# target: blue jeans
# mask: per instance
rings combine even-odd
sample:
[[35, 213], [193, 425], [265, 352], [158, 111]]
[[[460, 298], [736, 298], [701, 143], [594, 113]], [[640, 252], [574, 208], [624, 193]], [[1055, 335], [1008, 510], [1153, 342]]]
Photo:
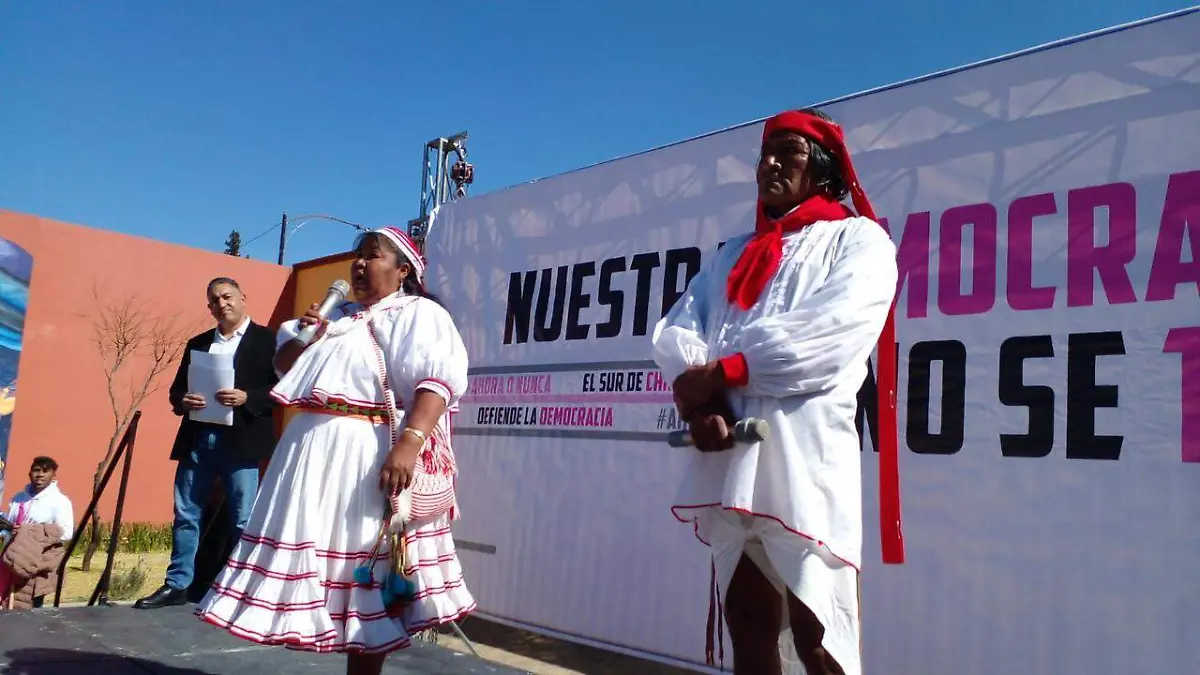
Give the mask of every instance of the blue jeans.
[[226, 506], [232, 525], [231, 540], [236, 542], [249, 519], [258, 486], [259, 470], [257, 461], [231, 458], [225, 452], [221, 442], [221, 430], [207, 428], [199, 431], [190, 455], [178, 462], [174, 486], [174, 517], [172, 553], [166, 576], [166, 585], [173, 589], [184, 590], [190, 586], [194, 578], [195, 559], [200, 537], [200, 525], [203, 508], [209, 497], [215, 478], [220, 477], [224, 489]]

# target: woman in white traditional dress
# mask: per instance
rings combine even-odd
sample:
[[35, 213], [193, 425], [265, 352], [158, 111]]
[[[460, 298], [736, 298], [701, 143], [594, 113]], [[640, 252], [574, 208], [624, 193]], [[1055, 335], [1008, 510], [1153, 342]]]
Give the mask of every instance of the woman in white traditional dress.
[[[203, 620], [250, 641], [310, 651], [347, 653], [349, 675], [378, 675], [387, 653], [409, 646], [414, 634], [463, 617], [475, 608], [454, 549], [449, 524], [457, 517], [454, 493], [455, 464], [450, 442], [450, 415], [467, 383], [468, 357], [451, 315], [423, 290], [424, 261], [410, 237], [390, 226], [362, 236], [350, 272], [355, 302], [342, 305], [328, 321], [320, 321], [314, 304], [305, 316], [282, 324], [275, 364], [282, 378], [271, 394], [276, 401], [297, 411], [286, 428], [266, 472], [248, 524], [230, 559], [196, 612]], [[316, 338], [306, 347], [295, 339], [304, 326], [319, 324]]]

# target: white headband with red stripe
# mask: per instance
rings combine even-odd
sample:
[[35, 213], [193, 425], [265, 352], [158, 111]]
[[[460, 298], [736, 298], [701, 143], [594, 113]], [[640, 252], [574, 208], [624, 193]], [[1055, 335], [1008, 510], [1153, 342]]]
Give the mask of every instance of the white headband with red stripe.
[[426, 265], [426, 261], [420, 253], [416, 244], [407, 233], [393, 226], [388, 226], [372, 231], [389, 239], [409, 261], [413, 267], [417, 280], [423, 284]]

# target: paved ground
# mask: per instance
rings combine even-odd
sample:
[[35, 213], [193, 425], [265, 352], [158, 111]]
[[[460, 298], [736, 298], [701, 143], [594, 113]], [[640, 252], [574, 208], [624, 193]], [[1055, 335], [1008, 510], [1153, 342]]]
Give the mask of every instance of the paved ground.
[[[278, 648], [260, 647], [232, 637], [223, 631], [205, 626], [193, 617], [191, 605], [145, 612], [123, 607], [107, 607], [48, 609], [26, 612], [0, 612], [0, 673], [7, 675], [230, 675], [287, 673], [291, 675], [332, 675], [344, 672], [344, 659], [336, 655], [315, 655]], [[388, 657], [385, 675], [516, 675], [527, 672], [485, 661], [442, 647], [419, 644]]]
[[[538, 675], [697, 675], [695, 670], [674, 667], [607, 650], [556, 639], [523, 630], [504, 626], [472, 615], [462, 622], [461, 627], [481, 656], [485, 659]], [[439, 637], [438, 644], [467, 654], [469, 648], [446, 628]]]
[[[535, 675], [695, 675], [695, 671], [670, 666], [494, 623], [477, 616], [471, 616], [459, 624], [482, 658], [488, 661]], [[118, 552], [115, 561], [115, 574], [120, 576], [140, 567], [143, 579], [142, 588], [130, 590], [118, 604], [129, 604], [129, 598], [141, 597], [156, 589], [165, 573], [169, 552], [135, 553]], [[71, 560], [64, 583], [63, 606], [69, 606], [74, 601], [85, 601], [90, 596], [103, 567], [101, 557], [88, 573], [80, 569], [80, 559]], [[437, 645], [470, 655], [468, 645], [446, 628], [439, 637]], [[3, 654], [6, 649], [4, 635], [0, 631], [0, 675], [17, 670], [5, 671]], [[339, 657], [316, 658], [320, 663], [341, 661]], [[325, 672], [341, 672], [340, 667]], [[696, 623], [697, 631], [703, 627]]]

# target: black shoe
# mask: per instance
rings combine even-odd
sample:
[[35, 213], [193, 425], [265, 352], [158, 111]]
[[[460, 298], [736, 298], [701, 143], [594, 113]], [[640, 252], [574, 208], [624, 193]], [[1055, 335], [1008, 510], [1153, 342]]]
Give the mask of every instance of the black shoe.
[[155, 609], [164, 607], [182, 605], [187, 603], [186, 591], [182, 589], [174, 589], [166, 585], [163, 585], [151, 595], [138, 600], [133, 607], [137, 609]]

